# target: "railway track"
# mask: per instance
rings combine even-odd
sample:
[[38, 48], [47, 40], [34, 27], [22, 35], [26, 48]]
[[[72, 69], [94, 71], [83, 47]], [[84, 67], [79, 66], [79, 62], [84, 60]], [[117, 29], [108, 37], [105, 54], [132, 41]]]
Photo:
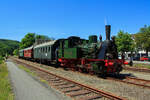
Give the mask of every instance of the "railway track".
[[134, 77], [130, 77], [126, 76], [124, 79], [120, 79], [109, 77], [107, 79], [118, 81], [120, 82], [129, 84], [138, 86], [146, 88], [149, 88], [150, 90], [150, 80], [139, 79], [139, 78]]
[[41, 76], [45, 76], [48, 77], [47, 80], [50, 85], [51, 86], [56, 89], [62, 92], [68, 96], [69, 96], [75, 100], [125, 100], [127, 99], [117, 96], [116, 96], [110, 93], [90, 87], [86, 85], [82, 84], [79, 83], [65, 78], [54, 74], [49, 72], [49, 71], [43, 69], [35, 66], [33, 65], [28, 64], [20, 61], [16, 59], [12, 59], [15, 60], [17, 63], [22, 64], [28, 66], [31, 68], [31, 66], [34, 70], [38, 70], [38, 71], [42, 72], [43, 75]]
[[[133, 77], [126, 76], [122, 77], [116, 77], [118, 78], [114, 77], [107, 77], [107, 79], [116, 81], [124, 83], [138, 86], [146, 88], [149, 88], [150, 90], [150, 80], [138, 79], [140, 78]], [[82, 73], [81, 73], [79, 74], [84, 74]], [[88, 75], [86, 74], [85, 74], [83, 75]]]
[[125, 70], [129, 70], [133, 71], [142, 72], [150, 73], [150, 69], [144, 68], [138, 68], [128, 67], [124, 67]]

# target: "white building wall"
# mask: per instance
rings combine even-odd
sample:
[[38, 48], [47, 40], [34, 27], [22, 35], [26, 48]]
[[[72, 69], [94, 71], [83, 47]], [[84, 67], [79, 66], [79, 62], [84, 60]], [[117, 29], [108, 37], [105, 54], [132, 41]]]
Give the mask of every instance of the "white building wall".
[[150, 52], [148, 52], [148, 56], [150, 57]]
[[[143, 54], [146, 54], [146, 51], [143, 50], [138, 52], [135, 54], [139, 54], [141, 58]], [[126, 59], [130, 59], [130, 57], [128, 55], [132, 54], [130, 53], [132, 52], [125, 52], [125, 57]], [[148, 57], [150, 57], [150, 52], [148, 52]], [[133, 56], [135, 53], [136, 52], [133, 52]]]

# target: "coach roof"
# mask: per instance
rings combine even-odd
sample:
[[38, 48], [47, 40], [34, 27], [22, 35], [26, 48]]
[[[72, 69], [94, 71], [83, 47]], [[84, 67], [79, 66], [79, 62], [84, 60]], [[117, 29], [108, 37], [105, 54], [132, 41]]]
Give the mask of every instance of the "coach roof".
[[29, 50], [33, 48], [33, 46], [29, 47], [22, 50]]
[[47, 42], [34, 46], [34, 48], [42, 47], [50, 45], [52, 45], [58, 40], [55, 40]]

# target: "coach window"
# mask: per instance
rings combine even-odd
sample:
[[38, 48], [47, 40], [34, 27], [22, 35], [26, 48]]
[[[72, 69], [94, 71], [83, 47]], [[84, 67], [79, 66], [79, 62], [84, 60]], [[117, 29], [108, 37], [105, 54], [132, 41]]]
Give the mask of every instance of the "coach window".
[[48, 52], [50, 52], [50, 47], [48, 47]]
[[49, 53], [50, 51], [50, 46], [49, 48]]

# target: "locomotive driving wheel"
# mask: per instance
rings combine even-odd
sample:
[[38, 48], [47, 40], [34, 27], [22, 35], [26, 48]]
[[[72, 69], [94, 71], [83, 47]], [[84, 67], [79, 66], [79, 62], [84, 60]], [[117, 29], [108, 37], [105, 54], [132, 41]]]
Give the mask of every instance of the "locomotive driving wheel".
[[115, 71], [116, 69], [115, 75], [118, 76], [119, 76], [120, 72], [121, 70], [122, 72], [122, 66], [116, 62], [114, 64]]
[[104, 78], [105, 76], [106, 78], [107, 73], [107, 69], [104, 65], [100, 65], [102, 66], [99, 66], [99, 70], [100, 70], [99, 76]]

